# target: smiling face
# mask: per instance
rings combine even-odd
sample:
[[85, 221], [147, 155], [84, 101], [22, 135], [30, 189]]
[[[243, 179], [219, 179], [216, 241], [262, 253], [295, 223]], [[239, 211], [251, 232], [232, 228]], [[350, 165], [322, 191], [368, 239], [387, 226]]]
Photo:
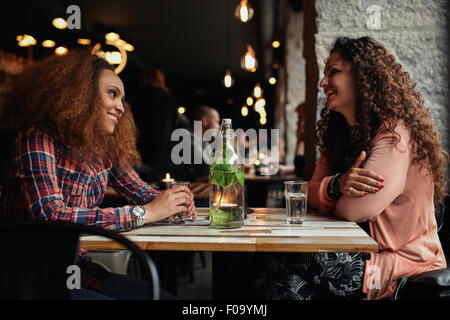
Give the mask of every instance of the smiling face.
[[326, 107], [331, 110], [338, 112], [344, 115], [349, 125], [352, 126], [355, 124], [356, 95], [354, 78], [350, 62], [344, 60], [338, 52], [333, 52], [326, 61], [324, 72], [324, 76], [320, 82], [320, 86], [323, 90], [326, 96]]
[[125, 93], [123, 84], [120, 78], [111, 70], [107, 69], [103, 69], [100, 73], [98, 83], [100, 103], [101, 107], [100, 124], [101, 128], [108, 134], [113, 134], [114, 130], [120, 119], [120, 118], [125, 111], [124, 106], [124, 101]]

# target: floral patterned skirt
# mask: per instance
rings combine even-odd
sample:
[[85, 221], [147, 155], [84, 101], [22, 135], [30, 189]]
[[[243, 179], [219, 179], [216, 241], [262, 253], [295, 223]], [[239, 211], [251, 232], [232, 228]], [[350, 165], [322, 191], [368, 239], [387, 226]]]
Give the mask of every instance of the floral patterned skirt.
[[260, 254], [255, 258], [256, 278], [253, 282], [251, 289], [253, 297], [260, 300], [301, 300], [324, 299], [363, 299], [365, 295], [362, 291], [364, 276], [365, 262], [369, 255], [363, 253], [335, 252], [331, 253], [312, 253], [288, 254], [284, 253]]

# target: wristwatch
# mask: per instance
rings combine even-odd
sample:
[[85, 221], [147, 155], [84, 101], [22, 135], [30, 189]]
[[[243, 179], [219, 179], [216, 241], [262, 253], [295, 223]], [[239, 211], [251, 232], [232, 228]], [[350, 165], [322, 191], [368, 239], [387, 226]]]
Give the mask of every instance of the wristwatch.
[[329, 182], [327, 188], [327, 195], [333, 200], [338, 200], [339, 198], [342, 194], [340, 190], [340, 183], [341, 177], [344, 175], [341, 173], [337, 173], [339, 174], [334, 175], [332, 179]]
[[145, 218], [144, 218], [147, 213], [147, 211], [144, 207], [140, 205], [137, 205], [133, 207], [132, 212], [135, 217], [136, 221], [136, 226], [141, 227], [139, 226], [143, 226], [145, 222]]

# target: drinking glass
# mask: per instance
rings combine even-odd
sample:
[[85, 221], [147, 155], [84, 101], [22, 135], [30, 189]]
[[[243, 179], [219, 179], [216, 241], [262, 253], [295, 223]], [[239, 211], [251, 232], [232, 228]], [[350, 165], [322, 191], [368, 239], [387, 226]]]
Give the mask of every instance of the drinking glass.
[[[183, 211], [175, 214], [169, 217], [169, 222], [173, 223], [174, 224], [184, 224], [187, 219], [187, 211]], [[190, 182], [184, 181], [183, 181], [174, 181], [171, 185], [170, 187], [179, 186], [186, 186], [188, 189]], [[188, 203], [185, 205], [188, 206]]]
[[307, 209], [307, 200], [308, 186], [308, 182], [304, 181], [284, 181], [285, 187], [286, 209], [287, 218], [287, 222], [291, 224], [303, 224], [306, 219]]

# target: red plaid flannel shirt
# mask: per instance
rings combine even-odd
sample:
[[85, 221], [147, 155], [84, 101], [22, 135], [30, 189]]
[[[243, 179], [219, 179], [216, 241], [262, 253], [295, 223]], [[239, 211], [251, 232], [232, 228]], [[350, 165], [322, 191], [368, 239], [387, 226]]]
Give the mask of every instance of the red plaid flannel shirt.
[[[94, 163], [89, 167], [83, 166], [68, 155], [66, 146], [57, 142], [44, 130], [36, 128], [27, 134], [21, 132], [16, 139], [14, 156], [7, 187], [4, 191], [3, 216], [3, 221], [43, 220], [55, 220], [100, 227], [114, 231], [126, 231], [135, 228], [135, 219], [132, 213], [133, 205], [146, 204], [160, 193], [141, 180], [135, 170], [123, 171], [117, 166]], [[127, 199], [130, 204], [119, 208], [99, 208], [109, 184], [118, 194]], [[83, 261], [86, 252], [81, 248], [79, 258]]]

